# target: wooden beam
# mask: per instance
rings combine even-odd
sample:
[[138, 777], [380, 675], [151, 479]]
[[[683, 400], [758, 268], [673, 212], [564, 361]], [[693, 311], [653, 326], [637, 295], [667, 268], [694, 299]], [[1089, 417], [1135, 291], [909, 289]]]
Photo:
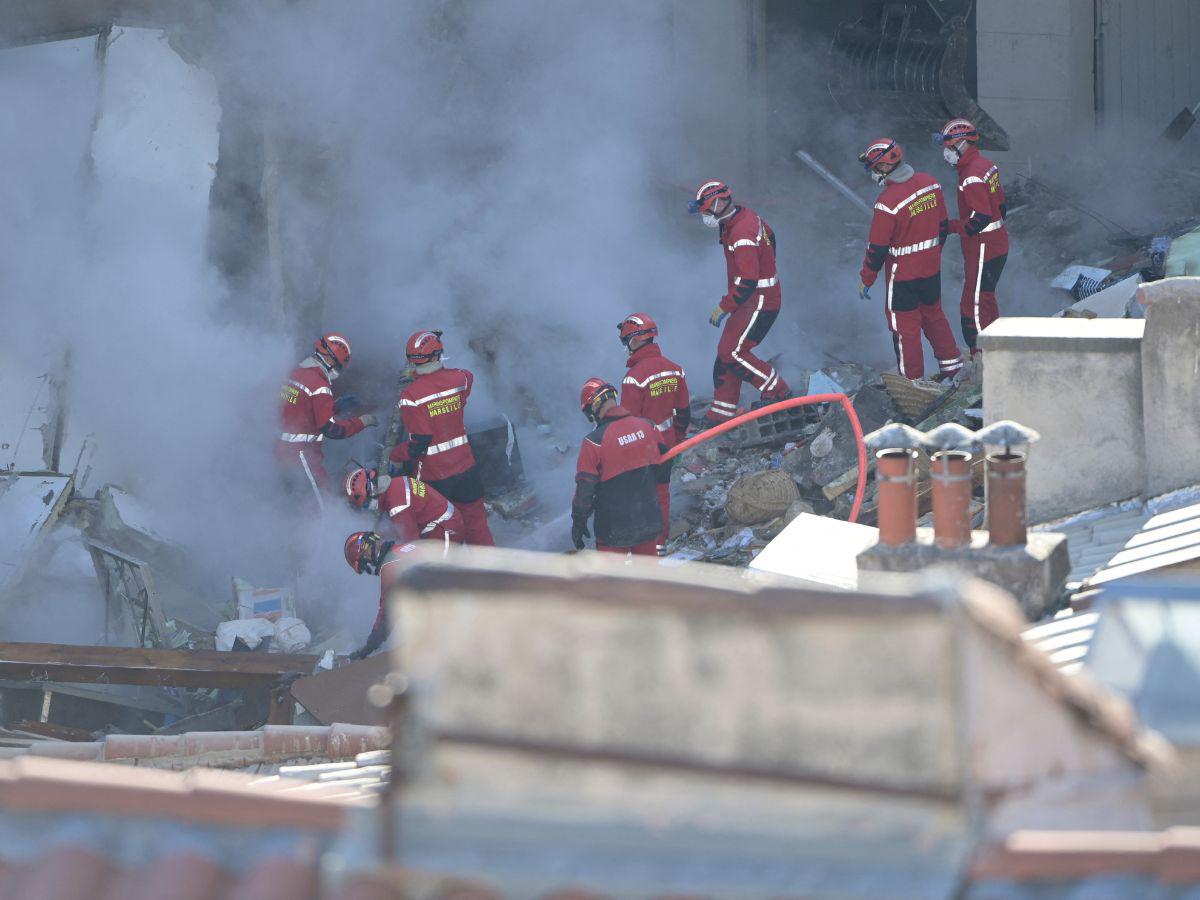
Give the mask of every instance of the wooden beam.
[[147, 685], [193, 688], [242, 688], [267, 687], [293, 676], [311, 674], [319, 658], [314, 655], [228, 652], [204, 650], [176, 650], [28, 643], [0, 643], [0, 678], [87, 684], [97, 683]]

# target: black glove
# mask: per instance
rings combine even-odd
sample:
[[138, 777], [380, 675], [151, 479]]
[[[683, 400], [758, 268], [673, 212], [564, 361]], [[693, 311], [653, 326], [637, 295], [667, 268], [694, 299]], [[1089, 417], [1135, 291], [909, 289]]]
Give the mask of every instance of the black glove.
[[580, 550], [585, 549], [584, 538], [591, 536], [588, 529], [586, 519], [573, 519], [571, 535], [575, 549]]
[[352, 661], [357, 661], [363, 659], [368, 655], [365, 648], [360, 648], [360, 649], [352, 652], [348, 655], [348, 659]]

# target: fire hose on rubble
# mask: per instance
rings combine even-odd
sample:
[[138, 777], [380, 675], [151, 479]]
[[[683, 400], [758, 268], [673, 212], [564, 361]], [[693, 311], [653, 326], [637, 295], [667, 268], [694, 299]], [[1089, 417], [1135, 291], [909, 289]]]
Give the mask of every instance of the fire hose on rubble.
[[858, 455], [858, 474], [855, 495], [848, 521], [857, 522], [864, 495], [868, 467], [866, 447], [860, 423], [848, 396], [838, 393], [789, 398], [734, 417], [728, 421], [704, 431], [675, 446], [664, 455], [664, 459], [672, 459], [704, 442], [727, 432], [747, 422], [791, 408], [837, 402], [847, 414], [855, 436]]

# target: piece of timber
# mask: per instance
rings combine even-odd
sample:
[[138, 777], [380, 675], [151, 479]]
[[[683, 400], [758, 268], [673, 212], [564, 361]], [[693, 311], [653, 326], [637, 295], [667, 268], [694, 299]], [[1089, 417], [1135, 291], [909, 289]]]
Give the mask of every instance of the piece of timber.
[[195, 688], [230, 688], [267, 687], [290, 676], [310, 674], [318, 660], [318, 656], [303, 654], [277, 654], [69, 645], [38, 643], [0, 643], [0, 678], [75, 683], [135, 684]]

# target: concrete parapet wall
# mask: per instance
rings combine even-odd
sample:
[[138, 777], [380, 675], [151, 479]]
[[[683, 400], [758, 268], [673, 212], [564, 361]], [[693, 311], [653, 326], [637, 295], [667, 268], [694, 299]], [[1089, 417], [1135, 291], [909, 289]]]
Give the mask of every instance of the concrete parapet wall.
[[1145, 333], [1141, 349], [1142, 385], [1146, 443], [1146, 494], [1152, 496], [1200, 482], [1200, 277], [1177, 277], [1142, 285], [1138, 294], [1146, 305]]
[[1142, 494], [1147, 482], [1145, 443], [1143, 437], [1142, 341], [1145, 320], [1035, 318], [1000, 318], [980, 334], [979, 346], [985, 351], [984, 386], [984, 416], [986, 424], [1009, 418], [1040, 431], [1042, 438], [1030, 453], [1027, 478], [1029, 521], [1038, 522]]

